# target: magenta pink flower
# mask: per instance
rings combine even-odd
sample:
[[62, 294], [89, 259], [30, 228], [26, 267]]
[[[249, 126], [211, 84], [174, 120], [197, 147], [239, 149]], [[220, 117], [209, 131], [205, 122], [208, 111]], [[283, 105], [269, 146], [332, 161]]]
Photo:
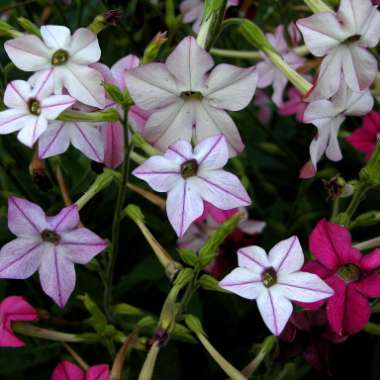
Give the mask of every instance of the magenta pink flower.
[[59, 363], [53, 372], [51, 380], [109, 380], [109, 369], [108, 365], [104, 364], [93, 366], [87, 369], [86, 373], [79, 367], [71, 362], [66, 360]]
[[205, 220], [210, 216], [212, 217], [215, 222], [219, 224], [224, 222], [226, 220], [232, 216], [237, 212], [238, 212], [238, 209], [234, 208], [235, 209], [224, 210], [220, 209], [205, 201], [204, 204], [204, 211], [202, 215], [196, 220], [197, 223], [201, 222]]
[[0, 252], [0, 278], [11, 279], [25, 279], [31, 276], [38, 270], [42, 289], [50, 297], [63, 309], [74, 288], [76, 279], [74, 264], [86, 264], [106, 247], [108, 243], [89, 230], [79, 226], [79, 214], [75, 205], [64, 208], [56, 216], [48, 217], [38, 205], [23, 199], [11, 196], [8, 201], [8, 227], [17, 238], [3, 246]]
[[193, 222], [204, 213], [204, 200], [220, 209], [226, 210], [251, 204], [250, 197], [236, 176], [222, 169], [228, 161], [228, 148], [224, 135], [220, 134], [205, 139], [196, 146], [193, 151], [191, 144], [187, 141], [181, 140], [169, 147], [163, 156], [154, 156], [150, 158], [134, 170], [133, 175], [145, 181], [156, 191], [168, 193], [166, 204], [166, 209], [169, 220], [179, 237], [183, 236], [186, 231]]
[[284, 102], [278, 109], [278, 114], [285, 116], [292, 115], [296, 115], [296, 120], [303, 123], [304, 113], [308, 104], [304, 101], [302, 96], [295, 87], [293, 87], [288, 90], [287, 94], [288, 96], [288, 100]]
[[19, 296], [9, 296], [1, 301], [0, 306], [0, 347], [20, 347], [25, 345], [25, 343], [13, 334], [11, 326], [11, 321], [32, 321], [37, 319], [37, 312], [29, 303], [25, 301], [23, 297]]
[[374, 150], [375, 150], [376, 144], [380, 137], [380, 114], [376, 112], [369, 112], [364, 118], [363, 126], [354, 131], [348, 138], [347, 136], [347, 141], [355, 147], [359, 151], [365, 153], [366, 160], [369, 160]]
[[341, 336], [354, 334], [362, 330], [369, 320], [371, 309], [367, 298], [380, 297], [380, 276], [376, 271], [380, 266], [380, 248], [366, 255], [362, 255], [359, 250], [352, 247], [351, 235], [347, 228], [322, 220], [317, 225], [311, 234], [309, 242], [310, 249], [316, 260], [307, 262], [302, 270], [314, 273], [323, 278], [330, 287], [334, 289], [335, 294], [327, 300], [327, 317], [333, 331]]

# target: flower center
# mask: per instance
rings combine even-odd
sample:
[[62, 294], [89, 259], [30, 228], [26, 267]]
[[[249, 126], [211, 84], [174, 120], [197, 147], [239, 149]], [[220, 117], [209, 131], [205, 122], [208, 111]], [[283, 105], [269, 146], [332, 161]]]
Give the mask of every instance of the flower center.
[[69, 57], [69, 56], [68, 52], [62, 49], [58, 49], [60, 50], [55, 51], [51, 59], [51, 61], [52, 65], [57, 66], [62, 65], [66, 63]]
[[39, 101], [33, 98], [28, 101], [28, 107], [31, 114], [39, 116], [41, 112], [41, 107]]
[[359, 267], [353, 264], [348, 264], [340, 267], [339, 268], [337, 272], [340, 277], [347, 282], [357, 281], [360, 277], [361, 272], [360, 271]]
[[277, 277], [276, 272], [274, 269], [275, 268], [269, 268], [262, 272], [262, 281], [264, 286], [268, 288], [274, 285], [277, 281]]
[[60, 235], [55, 232], [51, 230], [46, 229], [42, 231], [41, 236], [42, 240], [45, 242], [49, 242], [55, 244], [53, 245], [58, 245], [61, 239]]
[[191, 159], [182, 163], [180, 168], [182, 177], [185, 178], [185, 179], [196, 175], [198, 171], [198, 164], [196, 160], [195, 159]]
[[185, 100], [191, 100], [189, 99], [196, 100], [202, 100], [203, 98], [203, 94], [202, 96], [201, 92], [187, 91], [185, 91], [180, 94], [181, 98]]
[[361, 39], [361, 35], [354, 35], [348, 38], [343, 42], [347, 43], [353, 43], [359, 41]]

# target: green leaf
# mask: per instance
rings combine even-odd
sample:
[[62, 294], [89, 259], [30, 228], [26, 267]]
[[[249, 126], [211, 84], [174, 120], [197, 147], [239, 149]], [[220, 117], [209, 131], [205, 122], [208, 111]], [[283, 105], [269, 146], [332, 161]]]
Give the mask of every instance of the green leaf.
[[179, 254], [183, 262], [184, 262], [189, 265], [194, 267], [195, 266], [199, 263], [199, 258], [193, 250], [189, 249], [179, 248], [181, 249], [178, 249]]
[[126, 303], [119, 303], [121, 304], [117, 304], [112, 307], [112, 311], [116, 314], [127, 315], [132, 315], [134, 316], [139, 315], [143, 315], [145, 314], [143, 310], [141, 309]]
[[109, 95], [112, 99], [113, 100], [119, 104], [123, 104], [124, 102], [124, 97], [122, 93], [119, 88], [115, 85], [110, 83], [103, 83], [103, 86]]
[[107, 326], [107, 319], [103, 313], [97, 305], [90, 297], [87, 293], [83, 296], [78, 296], [78, 297], [83, 303], [86, 309], [87, 309], [91, 316], [88, 320], [88, 323], [93, 327], [95, 331], [99, 333], [103, 333], [106, 330]]
[[213, 277], [209, 275], [205, 274], [203, 274], [200, 279], [199, 282], [202, 288], [206, 290], [215, 291], [226, 293], [230, 293], [219, 286], [219, 282]]

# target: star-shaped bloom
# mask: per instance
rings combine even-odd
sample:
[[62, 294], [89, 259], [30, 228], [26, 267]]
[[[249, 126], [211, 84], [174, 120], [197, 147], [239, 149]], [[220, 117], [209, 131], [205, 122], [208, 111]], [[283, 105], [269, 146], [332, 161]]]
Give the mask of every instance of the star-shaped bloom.
[[193, 222], [204, 213], [204, 200], [222, 210], [250, 205], [251, 200], [238, 178], [234, 175], [222, 169], [228, 161], [228, 147], [223, 135], [219, 134], [208, 138], [199, 143], [193, 151], [190, 142], [181, 140], [169, 147], [163, 156], [153, 156], [133, 171], [135, 176], [147, 182], [157, 192], [167, 192], [166, 210], [170, 222], [179, 237], [183, 236], [186, 231]]
[[[276, 106], [280, 107], [283, 102], [283, 93], [288, 82], [288, 78], [274, 66], [272, 62], [265, 56], [263, 56], [263, 60], [256, 65], [257, 69], [258, 79], [257, 88], [264, 88], [272, 85], [274, 91], [272, 97], [272, 99]], [[305, 64], [305, 59], [297, 55], [288, 45], [284, 37], [284, 25], [279, 25], [276, 29], [274, 34], [266, 34], [268, 40], [271, 44], [279, 53], [285, 61], [295, 70]]]
[[61, 112], [74, 104], [75, 100], [71, 96], [65, 95], [52, 95], [52, 70], [48, 70], [45, 75], [40, 77], [39, 81], [32, 87], [29, 82], [18, 80], [13, 81], [8, 84], [4, 96], [4, 103], [8, 108], [7, 110], [0, 112], [0, 134], [8, 134], [19, 130], [17, 137], [23, 144], [31, 147], [48, 127], [49, 121], [57, 118]]
[[0, 347], [21, 347], [25, 345], [23, 341], [14, 335], [11, 324], [12, 321], [32, 321], [37, 319], [37, 312], [23, 297], [19, 296], [10, 296], [3, 299], [0, 303]]
[[51, 380], [109, 380], [109, 368], [107, 364], [102, 364], [92, 366], [85, 372], [79, 367], [73, 363], [69, 361], [64, 360], [58, 364], [53, 373]]
[[146, 138], [159, 149], [166, 151], [167, 147], [180, 139], [191, 141], [194, 133], [198, 141], [222, 132], [227, 140], [231, 157], [241, 152], [244, 147], [237, 128], [232, 119], [226, 111], [237, 111], [242, 109], [250, 103], [255, 90], [257, 79], [256, 71], [253, 67], [245, 69], [227, 64], [219, 64], [211, 71], [214, 65], [214, 61], [209, 53], [198, 45], [194, 37], [185, 37], [168, 57], [165, 64], [159, 63], [146, 64], [129, 71], [126, 81], [129, 93], [137, 105], [144, 110], [153, 111], [146, 124], [144, 133]]
[[64, 208], [56, 216], [48, 217], [38, 205], [23, 199], [11, 196], [8, 201], [8, 227], [17, 238], [3, 246], [0, 252], [0, 278], [11, 279], [25, 279], [31, 276], [38, 270], [42, 289], [49, 296], [63, 309], [74, 288], [76, 279], [74, 264], [86, 264], [106, 247], [107, 243], [98, 236], [89, 230], [80, 226], [79, 214], [75, 205]]
[[256, 299], [259, 311], [266, 325], [273, 334], [280, 335], [292, 314], [293, 308], [291, 301], [308, 302], [314, 302], [331, 297], [333, 293], [332, 289], [316, 275], [301, 271], [300, 270], [304, 263], [304, 257], [302, 248], [297, 237], [293, 236], [276, 244], [268, 254], [259, 246], [253, 246], [242, 248], [238, 251], [238, 267], [225, 277], [219, 284], [222, 288], [230, 291], [244, 298], [251, 300]]
[[375, 47], [378, 43], [380, 38], [380, 14], [377, 10], [377, 6], [373, 6], [370, 0], [341, 0], [339, 9], [336, 14], [328, 12], [318, 13], [306, 18], [297, 21], [297, 25], [302, 33], [307, 47], [316, 57], [324, 57], [320, 69], [316, 85], [308, 98], [311, 100], [331, 98], [337, 92], [342, 81], [354, 91], [358, 92], [369, 88], [377, 73], [377, 59], [366, 49]]
[[60, 95], [64, 87], [72, 97], [85, 104], [100, 108], [104, 107], [105, 92], [101, 84], [102, 76], [94, 69], [87, 66], [98, 61], [101, 53], [96, 35], [86, 28], [80, 28], [72, 35], [67, 26], [45, 25], [40, 28], [42, 39], [34, 35], [26, 34], [5, 42], [4, 48], [14, 65], [24, 71], [38, 72], [31, 78], [35, 79], [46, 74], [46, 70], [52, 70], [54, 85], [54, 92]]
[[366, 160], [369, 160], [371, 156], [375, 149], [377, 142], [380, 137], [380, 114], [376, 112], [369, 112], [364, 118], [363, 126], [354, 131], [351, 135], [347, 137], [347, 141], [355, 147], [359, 151], [366, 154], [365, 155]]
[[363, 255], [356, 249], [352, 247], [351, 235], [347, 228], [322, 220], [317, 225], [310, 236], [309, 245], [311, 251], [316, 260], [307, 262], [302, 270], [314, 273], [323, 278], [330, 287], [334, 289], [335, 295], [327, 300], [327, 317], [333, 331], [339, 335], [350, 335], [361, 331], [368, 322], [371, 312], [371, 308], [367, 298], [380, 297], [380, 275], [376, 272], [380, 265], [380, 249], [376, 249], [371, 253]]
[[358, 92], [354, 92], [342, 82], [340, 89], [331, 100], [321, 100], [310, 103], [307, 107], [304, 113], [304, 122], [314, 124], [318, 130], [318, 134], [313, 140], [310, 146], [310, 155], [311, 159], [310, 172], [311, 176], [316, 174], [317, 163], [325, 153], [327, 158], [333, 161], [338, 161], [342, 159], [342, 155], [338, 140], [338, 133], [341, 125], [347, 116], [362, 116], [368, 113], [373, 108], [374, 100], [369, 90]]

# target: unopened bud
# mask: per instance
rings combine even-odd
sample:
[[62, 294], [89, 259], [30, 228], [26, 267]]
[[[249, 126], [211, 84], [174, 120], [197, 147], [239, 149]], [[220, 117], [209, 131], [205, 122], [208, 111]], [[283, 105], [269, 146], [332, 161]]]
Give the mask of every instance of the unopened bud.
[[29, 171], [33, 182], [39, 190], [46, 192], [52, 189], [52, 184], [46, 172], [46, 170], [44, 160], [39, 159], [38, 156], [37, 151], [33, 156], [33, 158], [29, 166]]
[[162, 45], [167, 41], [167, 32], [158, 32], [145, 49], [142, 61], [143, 65], [151, 62], [154, 61], [158, 54]]
[[329, 199], [333, 199], [348, 197], [352, 195], [353, 193], [353, 185], [346, 182], [344, 178], [339, 175], [337, 175], [328, 180], [322, 180], [323, 184], [324, 187], [327, 193]]
[[40, 38], [41, 38], [41, 33], [39, 27], [29, 20], [23, 17], [18, 17], [17, 20], [19, 24], [27, 33], [35, 35]]

